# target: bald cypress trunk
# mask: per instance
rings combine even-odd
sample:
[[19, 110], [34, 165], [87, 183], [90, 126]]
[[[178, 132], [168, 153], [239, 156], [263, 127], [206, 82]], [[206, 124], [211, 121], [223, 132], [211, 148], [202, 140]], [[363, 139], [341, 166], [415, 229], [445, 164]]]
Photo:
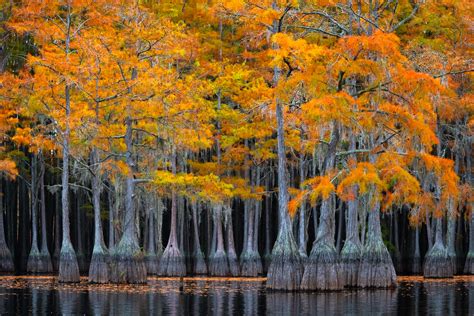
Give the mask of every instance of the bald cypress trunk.
[[203, 275], [207, 274], [208, 272], [204, 254], [201, 248], [200, 238], [199, 235], [198, 204], [194, 201], [191, 206], [194, 237], [194, 243], [193, 264], [193, 268], [192, 270], [194, 274]]
[[396, 274], [390, 254], [383, 241], [381, 232], [380, 215], [380, 205], [378, 200], [371, 209], [369, 213], [367, 236], [365, 244], [363, 248], [361, 262], [358, 274], [358, 286], [363, 287], [384, 288], [396, 286]]
[[235, 276], [240, 276], [240, 268], [238, 259], [235, 248], [234, 233], [233, 226], [232, 209], [229, 207], [225, 207], [225, 217], [227, 236], [227, 258], [229, 266], [229, 271], [230, 275]]
[[[260, 200], [249, 201], [251, 200], [245, 202], [247, 205], [247, 229], [246, 234], [247, 238], [243, 240], [245, 241], [244, 245], [243, 250], [240, 257], [241, 271], [241, 276], [256, 276], [262, 272], [262, 266], [260, 256], [256, 248], [256, 244], [255, 239], [256, 235], [255, 233], [257, 221], [256, 219], [258, 215], [257, 213], [260, 205]], [[254, 186], [260, 186], [260, 168], [256, 167], [253, 178], [254, 182]]]
[[419, 227], [417, 226], [414, 231], [414, 253], [411, 265], [411, 273], [415, 274], [419, 274], [422, 272], [421, 269], [421, 258], [420, 247], [419, 242], [420, 244], [419, 235]]
[[354, 199], [347, 202], [347, 213], [346, 236], [345, 242], [340, 255], [341, 269], [341, 281], [344, 286], [352, 287], [357, 286], [358, 272], [362, 254], [362, 246], [359, 238], [358, 225], [358, 219], [357, 221], [359, 202], [357, 196]]
[[[301, 289], [312, 290], [332, 290], [341, 289], [343, 285], [340, 274], [340, 267], [338, 259], [338, 254], [334, 242], [335, 218], [334, 192], [330, 196], [322, 201], [318, 232], [309, 257], [305, 264], [303, 277], [301, 284]], [[329, 172], [335, 166], [336, 151], [336, 147], [339, 140], [339, 128], [338, 124], [334, 124], [332, 134], [331, 142], [330, 142], [324, 166], [325, 172]]]
[[45, 184], [44, 180], [45, 172], [45, 164], [44, 157], [41, 152], [39, 156], [40, 158], [40, 184], [39, 182], [41, 213], [41, 240], [40, 259], [42, 268], [42, 272], [49, 273], [53, 271], [53, 267], [52, 265], [50, 253], [48, 249], [47, 237], [46, 220], [46, 207]]
[[[79, 282], [79, 268], [75, 251], [72, 245], [70, 237], [69, 206], [69, 144], [70, 128], [69, 124], [70, 108], [70, 88], [67, 84], [65, 89], [66, 103], [66, 126], [63, 135], [62, 152], [63, 150], [62, 181], [62, 193], [61, 197], [62, 203], [61, 202], [62, 210], [62, 242], [59, 261], [59, 282]], [[68, 21], [70, 25], [70, 13], [67, 17]]]
[[103, 234], [101, 214], [100, 203], [101, 184], [99, 163], [99, 157], [97, 149], [93, 148], [91, 152], [91, 168], [94, 173], [92, 177], [92, 198], [94, 213], [94, 243], [91, 261], [89, 269], [89, 282], [96, 283], [107, 283], [109, 280], [109, 265], [110, 259], [108, 250], [105, 245]]
[[229, 268], [226, 251], [225, 252], [224, 241], [222, 222], [223, 220], [222, 215], [223, 209], [222, 205], [215, 205], [213, 208], [213, 212], [214, 226], [216, 237], [216, 249], [213, 254], [209, 258], [209, 271], [210, 275], [215, 276], [228, 276], [230, 272], [229, 273]]
[[[32, 223], [32, 244], [30, 253], [28, 259], [27, 268], [27, 272], [32, 273], [45, 273], [52, 272], [52, 266], [47, 244], [46, 234], [45, 211], [44, 175], [45, 170], [44, 166], [44, 162], [41, 156], [41, 152], [37, 155], [33, 155], [31, 162], [31, 195], [32, 199], [31, 203]], [[38, 206], [41, 205], [41, 220], [42, 242], [41, 252], [38, 246], [38, 219], [40, 215], [38, 212]]]
[[[474, 274], [474, 213], [471, 211], [471, 216], [469, 222], [469, 250], [466, 259], [464, 267], [464, 273], [469, 274]], [[466, 173], [467, 171], [466, 179], [466, 183], [473, 185], [471, 176], [472, 164], [471, 165], [472, 154], [471, 150], [472, 146], [470, 141], [466, 141], [465, 147], [466, 149]], [[474, 209], [474, 203], [471, 203], [471, 209]]]
[[[282, 106], [277, 99], [276, 109], [277, 125], [277, 143], [278, 165], [278, 210], [280, 222], [277, 238], [272, 251], [271, 263], [268, 269], [267, 280], [266, 284], [267, 288], [275, 290], [295, 290], [299, 289], [303, 272], [303, 268], [300, 255], [298, 249], [292, 230], [291, 220], [288, 211], [288, 200], [289, 202], [288, 192], [286, 162], [286, 153], [284, 141], [284, 122]], [[275, 70], [275, 76], [279, 76], [279, 70]]]
[[443, 237], [443, 225], [442, 218], [437, 218], [436, 221], [435, 242], [433, 246], [426, 255], [423, 269], [423, 273], [425, 278], [448, 278], [453, 276], [453, 267], [449, 258], [448, 254], [447, 249], [444, 244]]
[[39, 182], [38, 169], [38, 158], [36, 154], [33, 154], [31, 161], [31, 182], [30, 186], [31, 206], [31, 224], [32, 238], [31, 249], [28, 257], [27, 266], [27, 273], [40, 273], [42, 269], [39, 262], [40, 254], [38, 244], [38, 186]]
[[128, 174], [126, 175], [125, 196], [125, 220], [123, 225], [124, 231], [119, 242], [115, 247], [112, 254], [111, 263], [110, 278], [113, 283], [146, 283], [147, 279], [146, 267], [143, 253], [139, 244], [135, 220], [136, 220], [136, 213], [133, 199], [135, 182], [134, 184], [133, 172], [135, 165], [132, 153], [133, 144], [132, 139], [132, 119], [128, 116], [125, 121], [126, 127], [125, 137], [126, 151], [126, 161], [128, 168]]
[[[306, 222], [307, 222], [306, 215], [306, 204], [303, 202], [300, 207], [299, 215], [298, 238], [299, 248], [299, 252], [302, 258], [307, 258], [307, 242], [306, 237], [307, 233], [306, 228], [307, 227]], [[304, 154], [300, 154], [299, 162], [300, 174], [300, 183], [301, 189], [303, 183], [305, 180]]]
[[[171, 200], [171, 220], [170, 233], [167, 245], [160, 259], [159, 271], [159, 275], [166, 276], [182, 276], [186, 275], [186, 270], [185, 259], [181, 249], [179, 249], [177, 234], [178, 225], [177, 218], [177, 205], [178, 203], [175, 189], [173, 190]], [[176, 174], [177, 170], [176, 163], [177, 163], [176, 150], [174, 147], [173, 149], [171, 160], [173, 174]]]
[[0, 179], [0, 273], [14, 273], [14, 265], [12, 256], [10, 251], [7, 245], [5, 237], [4, 220], [4, 210], [3, 193], [2, 186], [4, 180]]
[[157, 252], [157, 244], [156, 246], [157, 239], [155, 235], [157, 230], [156, 228], [157, 224], [157, 214], [162, 211], [163, 206], [160, 200], [157, 199], [152, 192], [147, 192], [144, 194], [148, 195], [145, 197], [146, 203], [146, 209], [147, 215], [146, 220], [148, 239], [148, 243], [146, 249], [146, 253], [145, 257], [147, 269], [147, 273], [150, 275], [154, 275], [158, 274], [159, 270], [159, 255]]

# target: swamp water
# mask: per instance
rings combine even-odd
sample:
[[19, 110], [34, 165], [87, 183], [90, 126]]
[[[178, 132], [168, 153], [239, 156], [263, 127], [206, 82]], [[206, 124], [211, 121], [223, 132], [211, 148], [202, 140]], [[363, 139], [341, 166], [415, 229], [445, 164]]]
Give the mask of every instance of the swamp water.
[[121, 285], [89, 285], [86, 278], [82, 278], [80, 284], [58, 284], [56, 277], [42, 276], [36, 277], [0, 276], [0, 314], [10, 314], [21, 315], [38, 314], [137, 315], [251, 315], [261, 314], [282, 315], [391, 315], [395, 314], [410, 315], [474, 315], [474, 277], [460, 276], [453, 279], [425, 280], [421, 277], [398, 277], [398, 288], [390, 290], [348, 290], [337, 292], [309, 292], [293, 293], [271, 292], [264, 290], [264, 278], [184, 278], [182, 282], [176, 278], [149, 278], [149, 284], [141, 286]]

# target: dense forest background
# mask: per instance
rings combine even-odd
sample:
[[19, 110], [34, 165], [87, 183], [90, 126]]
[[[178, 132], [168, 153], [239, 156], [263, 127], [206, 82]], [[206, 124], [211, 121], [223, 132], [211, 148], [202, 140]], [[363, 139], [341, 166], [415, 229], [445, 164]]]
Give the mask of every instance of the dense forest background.
[[268, 276], [267, 287], [275, 289], [338, 289], [346, 286], [387, 287], [394, 285], [396, 274], [422, 274], [426, 277], [448, 277], [460, 273], [474, 274], [474, 230], [472, 178], [473, 100], [472, 2], [460, 0], [425, 1], [397, 0], [373, 1], [79, 1], [3, 1], [0, 7], [0, 261], [0, 272], [33, 273], [59, 273], [60, 282], [78, 282], [80, 273], [89, 275], [90, 282], [145, 283], [147, 275], [177, 276], [204, 274], [216, 276]]

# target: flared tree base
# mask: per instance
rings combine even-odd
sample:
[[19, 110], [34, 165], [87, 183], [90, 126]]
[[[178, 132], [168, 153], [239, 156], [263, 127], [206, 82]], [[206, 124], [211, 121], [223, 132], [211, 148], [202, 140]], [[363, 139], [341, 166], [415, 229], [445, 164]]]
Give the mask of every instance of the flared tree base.
[[62, 283], [75, 283], [80, 282], [80, 276], [78, 264], [75, 252], [70, 242], [63, 244], [61, 249], [59, 261], [59, 276], [58, 281]]
[[387, 288], [396, 287], [396, 274], [390, 254], [382, 240], [378, 240], [372, 241], [368, 240], [363, 250], [361, 262], [358, 273], [358, 286], [364, 288]]
[[110, 280], [110, 258], [108, 252], [104, 250], [99, 251], [94, 251], [92, 255], [91, 262], [89, 269], [89, 283], [108, 283]]
[[470, 275], [474, 274], [474, 252], [469, 251], [467, 255], [464, 267], [464, 273], [466, 274], [470, 274]]
[[425, 257], [425, 260], [423, 268], [423, 274], [425, 278], [449, 278], [453, 277], [453, 265], [450, 259], [444, 246], [440, 245], [439, 243], [435, 243], [435, 244]]
[[362, 253], [361, 246], [351, 241], [346, 241], [340, 255], [340, 281], [342, 286], [347, 287], [357, 287], [358, 278], [358, 274], [361, 261]]
[[299, 253], [284, 256], [280, 255], [273, 255], [271, 263], [268, 270], [267, 277], [266, 288], [273, 290], [294, 291], [299, 289], [301, 281], [303, 274], [303, 267]]
[[235, 277], [240, 276], [240, 266], [237, 255], [236, 256], [235, 252], [231, 253], [228, 252], [227, 254], [227, 258], [229, 266], [229, 271], [230, 275]]
[[147, 253], [145, 256], [145, 261], [148, 275], [158, 275], [159, 271], [159, 263], [160, 259], [158, 255], [155, 253]]
[[192, 270], [194, 274], [199, 275], [205, 275], [209, 272], [208, 271], [205, 259], [203, 254], [202, 251], [196, 251], [193, 256], [192, 261], [193, 259], [193, 268]]
[[166, 248], [160, 260], [159, 265], [158, 274], [162, 276], [186, 276], [186, 267], [185, 260], [184, 256], [179, 249], [173, 246], [171, 246]]
[[1, 246], [0, 244], [0, 273], [8, 274], [13, 273], [14, 273], [14, 265], [11, 253], [8, 248], [6, 244], [2, 244]]
[[209, 274], [212, 276], [229, 276], [230, 274], [229, 266], [227, 256], [225, 252], [221, 250], [219, 252], [219, 250], [209, 257]]
[[315, 245], [304, 267], [304, 272], [300, 286], [302, 290], [338, 290], [343, 288], [343, 284], [340, 280], [339, 269], [339, 265], [337, 252], [334, 246], [326, 243], [320, 243]]
[[248, 252], [242, 253], [240, 258], [241, 276], [254, 277], [258, 275], [263, 273], [263, 269], [261, 259], [259, 254], [255, 251], [250, 251]]
[[272, 251], [271, 258], [271, 262], [268, 269], [267, 276], [266, 287], [271, 290], [294, 291], [299, 290], [303, 274], [303, 266], [299, 252], [291, 231], [289, 230], [282, 230], [279, 234]]
[[49, 253], [42, 253], [36, 250], [32, 250], [29, 255], [27, 263], [27, 272], [33, 274], [44, 274], [51, 273], [53, 269], [52, 270], [52, 265]]
[[147, 274], [144, 256], [137, 243], [124, 236], [120, 242], [115, 248], [111, 257], [110, 276], [110, 280], [112, 283], [125, 284], [143, 284], [147, 282]]

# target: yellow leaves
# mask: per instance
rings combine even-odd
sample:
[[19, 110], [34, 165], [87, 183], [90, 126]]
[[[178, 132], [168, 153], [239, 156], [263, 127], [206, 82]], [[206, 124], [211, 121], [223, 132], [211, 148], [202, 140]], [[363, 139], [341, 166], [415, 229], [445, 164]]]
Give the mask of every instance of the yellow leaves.
[[276, 45], [276, 49], [269, 50], [269, 55], [272, 59], [269, 66], [277, 66], [281, 68], [287, 63], [293, 64], [292, 67], [296, 67], [303, 69], [309, 64], [322, 55], [324, 51], [322, 48], [314, 44], [310, 44], [304, 38], [294, 39], [292, 35], [287, 33], [278, 33], [272, 36], [272, 42]]
[[331, 180], [330, 176], [317, 176], [307, 180], [302, 184], [303, 189], [299, 190], [297, 189], [292, 189], [291, 195], [295, 197], [289, 201], [288, 207], [288, 211], [291, 217], [295, 215], [299, 206], [308, 199], [311, 205], [315, 205], [319, 199], [326, 200], [330, 197], [333, 192], [335, 192], [335, 187]]
[[302, 105], [303, 117], [304, 120], [311, 124], [324, 122], [337, 121], [348, 125], [353, 114], [352, 107], [356, 102], [351, 96], [344, 92], [339, 92], [332, 94], [323, 96], [319, 98], [315, 98]]
[[190, 198], [215, 203], [220, 203], [229, 199], [233, 196], [233, 185], [225, 183], [217, 176], [213, 174], [203, 175], [201, 176], [190, 173], [184, 173], [174, 174], [168, 171], [156, 171], [154, 175], [153, 182], [159, 191], [171, 193], [173, 190], [179, 194]]
[[338, 45], [339, 50], [344, 54], [349, 54], [352, 58], [359, 57], [357, 58], [369, 57], [369, 53], [376, 53], [380, 55], [380, 57], [386, 58], [395, 62], [400, 63], [407, 59], [399, 52], [400, 39], [393, 33], [385, 33], [377, 29], [372, 35], [368, 36], [363, 35], [359, 36], [347, 36], [340, 39]]
[[381, 197], [382, 190], [386, 188], [386, 185], [380, 178], [376, 168], [373, 164], [366, 162], [359, 162], [355, 168], [351, 170], [339, 184], [337, 188], [337, 194], [341, 199], [346, 201], [354, 198], [354, 191], [353, 193], [354, 186], [357, 190], [358, 195], [372, 194], [374, 199], [379, 200]]
[[2, 173], [12, 180], [14, 180], [18, 174], [18, 170], [17, 170], [15, 162], [9, 159], [0, 159], [0, 174]]

